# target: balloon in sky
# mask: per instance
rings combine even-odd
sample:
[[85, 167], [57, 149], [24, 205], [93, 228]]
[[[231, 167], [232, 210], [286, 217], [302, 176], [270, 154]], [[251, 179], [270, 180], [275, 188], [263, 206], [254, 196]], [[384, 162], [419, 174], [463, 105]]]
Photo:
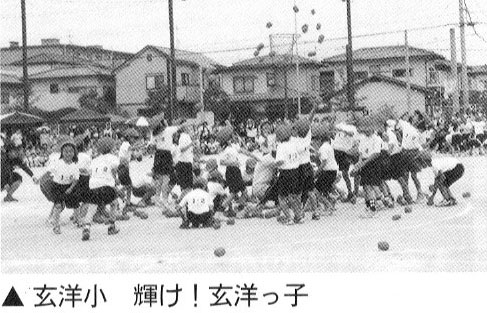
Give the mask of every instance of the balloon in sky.
[[268, 28], [270, 28], [274, 25], [270, 22], [267, 22], [266, 27]]
[[302, 32], [305, 33], [308, 31], [308, 25], [306, 24], [305, 23], [302, 27]]
[[315, 9], [312, 9], [311, 12], [312, 16], [313, 15], [316, 13]]
[[255, 48], [259, 51], [262, 50], [264, 48], [264, 44], [262, 43], [261, 43]]
[[294, 12], [297, 13], [299, 12], [299, 8], [295, 5], [293, 7]]
[[256, 58], [259, 54], [259, 50], [255, 50], [257, 51], [254, 51], [254, 55]]
[[324, 40], [324, 35], [322, 34], [320, 34], [318, 38], [318, 43], [320, 43], [321, 44]]
[[316, 28], [318, 30], [322, 29], [321, 28], [321, 23], [317, 23]]
[[316, 56], [316, 51], [311, 51], [308, 53], [308, 57], [312, 57]]
[[272, 57], [276, 56], [276, 52], [274, 51], [270, 51], [269, 56]]

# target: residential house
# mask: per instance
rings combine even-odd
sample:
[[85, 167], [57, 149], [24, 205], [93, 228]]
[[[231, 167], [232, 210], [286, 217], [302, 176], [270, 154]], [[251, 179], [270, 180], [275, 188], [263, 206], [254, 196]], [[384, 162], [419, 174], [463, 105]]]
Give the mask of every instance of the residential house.
[[[431, 51], [414, 47], [409, 47], [410, 80], [411, 84], [424, 87], [430, 90], [437, 96], [430, 99], [427, 104], [425, 110], [429, 107], [437, 106], [441, 104], [442, 98], [447, 98], [453, 91], [455, 85], [452, 74], [450, 62], [446, 60], [443, 56]], [[407, 81], [406, 62], [406, 46], [400, 45], [398, 46], [384, 46], [363, 48], [353, 51], [353, 62], [354, 79], [358, 81], [362, 80], [374, 75], [380, 75], [393, 78], [402, 81]], [[323, 94], [331, 93], [344, 87], [347, 81], [346, 72], [346, 54], [342, 54], [326, 58], [322, 61], [323, 66], [320, 72], [320, 80]]]
[[[33, 106], [45, 111], [54, 111], [65, 108], [79, 108], [79, 99], [83, 94], [95, 92], [99, 97], [112, 94], [115, 99], [115, 81], [111, 68], [129, 58], [132, 54], [104, 49], [100, 46], [90, 46], [86, 47], [75, 45], [60, 44], [58, 39], [43, 39], [41, 46], [27, 46], [28, 57], [27, 62], [30, 91], [29, 103]], [[23, 73], [23, 63], [21, 49], [16, 43], [11, 43], [11, 47], [0, 49], [2, 71], [7, 71], [21, 79]]]
[[[117, 104], [121, 109], [126, 111], [133, 115], [137, 115], [141, 110], [148, 109], [146, 102], [150, 92], [167, 89], [168, 81], [170, 49], [166, 48], [148, 45], [141, 50], [128, 60], [121, 65], [114, 71], [116, 83], [117, 96], [116, 94]], [[217, 63], [204, 55], [199, 53], [181, 50], [175, 50], [176, 68], [176, 73], [177, 97], [178, 105], [174, 110], [175, 116], [184, 116], [193, 115], [195, 105], [202, 102], [204, 89], [208, 86], [208, 79], [211, 72], [217, 65]]]
[[216, 71], [220, 76], [221, 86], [224, 92], [228, 95], [229, 99], [242, 115], [252, 115], [261, 116], [265, 115], [271, 118], [289, 116], [295, 116], [298, 112], [298, 98], [300, 98], [301, 114], [310, 110], [309, 98], [319, 96], [319, 74], [320, 64], [310, 59], [299, 56], [298, 57], [288, 54], [282, 55], [269, 55], [256, 57], [241, 61], [230, 66]]
[[15, 74], [1, 71], [0, 83], [1, 97], [1, 103], [2, 109], [12, 105], [15, 105], [17, 100], [22, 94], [23, 85], [21, 80]]
[[[428, 100], [429, 90], [425, 87], [414, 83], [410, 85], [409, 96], [409, 104], [408, 99], [407, 82], [393, 77], [377, 74], [365, 78], [354, 83], [356, 104], [365, 111], [371, 114], [379, 112], [386, 107], [391, 108], [399, 117], [405, 113], [417, 110], [424, 111]], [[337, 103], [344, 98], [346, 91], [346, 87], [339, 90], [328, 95], [328, 98], [331, 103]]]
[[[61, 44], [59, 39], [53, 38], [41, 39], [41, 45], [29, 45], [27, 48], [27, 57], [30, 58], [35, 56], [44, 54], [64, 57], [65, 60], [70, 60], [77, 61], [81, 60], [89, 62], [92, 64], [100, 65], [109, 68], [114, 68], [130, 58], [133, 54], [129, 53], [105, 49], [100, 45], [85, 46], [70, 44]], [[22, 48], [17, 41], [11, 41], [9, 47], [0, 48], [1, 63], [2, 67], [9, 65], [22, 59]]]

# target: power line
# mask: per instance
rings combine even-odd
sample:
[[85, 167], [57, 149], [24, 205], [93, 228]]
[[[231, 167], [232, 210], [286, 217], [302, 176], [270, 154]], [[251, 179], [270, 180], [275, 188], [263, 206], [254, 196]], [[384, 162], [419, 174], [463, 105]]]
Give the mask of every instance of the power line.
[[[353, 36], [352, 38], [363, 38], [372, 37], [391, 34], [403, 33], [404, 29], [396, 30], [379, 32], [367, 33]], [[200, 53], [211, 54], [231, 52], [246, 51], [251, 50], [256, 48], [253, 46], [251, 47], [246, 47], [227, 49], [216, 50], [200, 51]], [[456, 23], [446, 23], [446, 24], [431, 26], [419, 27], [407, 29], [409, 31], [419, 31], [423, 30], [436, 29], [451, 26], [456, 26]], [[327, 42], [346, 40], [349, 37], [345, 36], [339, 37], [333, 37], [327, 38], [322, 41]], [[315, 39], [314, 41], [309, 40], [307, 41], [301, 41], [300, 44], [314, 44], [316, 43]]]

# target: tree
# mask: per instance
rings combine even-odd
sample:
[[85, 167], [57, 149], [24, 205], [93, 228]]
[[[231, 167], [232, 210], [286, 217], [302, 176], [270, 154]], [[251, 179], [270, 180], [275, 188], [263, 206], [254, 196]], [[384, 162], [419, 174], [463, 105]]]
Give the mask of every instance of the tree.
[[210, 84], [209, 88], [204, 91], [203, 98], [204, 105], [206, 110], [214, 113], [217, 120], [223, 120], [227, 119], [232, 112], [232, 105], [227, 94], [219, 85], [215, 84]]
[[118, 109], [116, 105], [116, 97], [114, 88], [110, 87], [106, 88], [101, 96], [98, 96], [97, 92], [93, 90], [87, 93], [82, 94], [78, 100], [81, 107], [104, 114], [113, 113], [118, 113]]

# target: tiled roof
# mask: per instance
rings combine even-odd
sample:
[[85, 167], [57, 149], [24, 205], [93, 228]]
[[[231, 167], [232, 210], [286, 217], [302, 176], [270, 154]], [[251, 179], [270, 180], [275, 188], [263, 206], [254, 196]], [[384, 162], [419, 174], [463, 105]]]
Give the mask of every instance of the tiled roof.
[[244, 60], [235, 63], [230, 67], [254, 67], [276, 65], [286, 65], [294, 63], [298, 60], [300, 64], [320, 65], [320, 63], [310, 59], [304, 57], [298, 56], [294, 56], [290, 54], [284, 54], [282, 55], [276, 55], [272, 56], [268, 55], [260, 56]]
[[74, 67], [65, 67], [55, 68], [45, 71], [34, 74], [29, 76], [29, 79], [42, 79], [49, 78], [68, 77], [91, 76], [100, 76], [98, 75], [107, 76], [111, 76], [111, 71], [104, 69], [88, 66], [78, 66]]
[[[201, 53], [194, 52], [176, 49], [175, 52], [175, 57], [177, 61], [181, 61], [193, 63], [204, 68], [212, 68], [220, 65], [215, 61]], [[166, 55], [170, 56], [170, 49], [166, 47], [152, 46], [153, 47], [161, 52]]]
[[21, 78], [17, 77], [16, 75], [7, 73], [1, 72], [1, 77], [0, 81], [3, 85], [3, 83], [10, 84], [22, 84], [22, 82]]
[[[361, 48], [353, 51], [353, 60], [374, 60], [381, 59], [400, 58], [404, 58], [406, 53], [406, 46], [402, 45], [397, 45], [395, 46], [385, 46], [373, 47]], [[409, 47], [409, 53], [410, 57], [419, 57], [431, 59], [445, 59], [443, 56], [429, 50], [413, 47]], [[323, 62], [346, 62], [346, 54], [340, 54], [338, 55], [323, 59]]]

